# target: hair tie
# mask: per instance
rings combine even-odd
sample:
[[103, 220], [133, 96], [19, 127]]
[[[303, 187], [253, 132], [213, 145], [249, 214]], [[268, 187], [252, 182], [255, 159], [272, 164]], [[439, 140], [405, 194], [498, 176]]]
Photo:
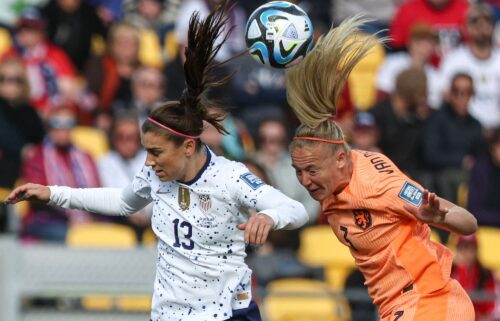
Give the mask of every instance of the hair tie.
[[332, 140], [319, 138], [313, 137], [309, 137], [297, 136], [292, 139], [294, 140], [302, 140], [315, 141], [328, 143], [333, 144], [342, 145], [344, 144], [344, 140]]
[[196, 139], [200, 138], [201, 135], [194, 136], [181, 133], [172, 129], [165, 125], [164, 125], [150, 117], [148, 117], [147, 120], [148, 120], [154, 124], [176, 135], [183, 137], [192, 139]]

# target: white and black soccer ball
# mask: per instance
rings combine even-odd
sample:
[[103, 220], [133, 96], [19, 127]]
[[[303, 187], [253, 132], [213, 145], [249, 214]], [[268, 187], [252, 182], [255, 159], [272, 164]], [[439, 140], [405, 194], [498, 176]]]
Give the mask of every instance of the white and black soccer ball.
[[284, 1], [273, 1], [262, 5], [253, 12], [247, 22], [245, 36], [247, 45], [253, 58], [259, 62], [275, 68], [286, 68], [300, 62], [313, 46], [313, 26], [309, 17], [301, 8], [294, 4]]

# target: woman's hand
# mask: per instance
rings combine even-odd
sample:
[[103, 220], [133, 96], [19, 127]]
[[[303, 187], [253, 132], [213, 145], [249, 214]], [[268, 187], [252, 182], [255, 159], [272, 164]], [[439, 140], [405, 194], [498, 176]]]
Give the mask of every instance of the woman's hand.
[[451, 232], [467, 235], [474, 233], [477, 229], [477, 221], [471, 213], [465, 209], [450, 202], [445, 199], [437, 197], [435, 194], [425, 190], [423, 196], [422, 204], [418, 208], [407, 205], [403, 206], [406, 210], [414, 215], [418, 220], [447, 230]]
[[12, 191], [4, 202], [8, 204], [14, 204], [25, 200], [34, 201], [38, 201], [46, 203], [50, 200], [50, 191], [49, 187], [38, 184], [28, 183], [23, 185], [16, 188]]
[[447, 208], [442, 207], [439, 199], [435, 193], [431, 193], [427, 190], [424, 190], [422, 204], [418, 208], [407, 205], [404, 206], [406, 210], [413, 214], [417, 219], [423, 222], [431, 224], [440, 224], [444, 223], [446, 215], [448, 212]]
[[274, 224], [274, 222], [272, 218], [265, 214], [261, 213], [262, 214], [252, 214], [249, 220], [245, 223], [237, 225], [238, 229], [245, 231], [244, 236], [245, 243], [258, 246], [264, 244], [267, 239], [269, 232], [272, 228]]

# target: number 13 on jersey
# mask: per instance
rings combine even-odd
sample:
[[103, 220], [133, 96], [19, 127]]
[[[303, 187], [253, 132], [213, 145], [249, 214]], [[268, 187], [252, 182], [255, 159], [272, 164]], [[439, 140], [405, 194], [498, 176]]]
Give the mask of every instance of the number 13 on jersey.
[[[194, 247], [194, 243], [192, 239], [191, 241], [192, 233], [192, 226], [189, 222], [185, 221], [180, 222], [179, 218], [173, 221], [174, 225], [174, 229], [175, 241], [173, 245], [175, 247], [181, 247], [187, 250], [192, 250]], [[186, 233], [182, 236], [189, 241], [188, 243], [184, 242], [180, 242], [179, 235], [179, 231], [180, 229], [182, 233]]]

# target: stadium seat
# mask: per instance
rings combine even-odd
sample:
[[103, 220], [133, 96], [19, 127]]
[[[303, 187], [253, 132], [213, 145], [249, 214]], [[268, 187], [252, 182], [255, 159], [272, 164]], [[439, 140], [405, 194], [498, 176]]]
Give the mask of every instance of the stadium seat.
[[156, 246], [157, 242], [157, 240], [156, 236], [152, 230], [151, 228], [144, 230], [142, 237], [142, 245], [145, 246]]
[[462, 207], [467, 208], [468, 190], [468, 184], [465, 182], [464, 182], [460, 184], [457, 191], [457, 205], [461, 206]]
[[123, 249], [132, 248], [137, 245], [136, 237], [134, 231], [128, 227], [123, 225], [108, 223], [91, 223], [73, 226], [68, 231], [66, 240], [66, 244], [71, 247], [88, 248], [118, 248]]
[[342, 297], [335, 299], [330, 291], [327, 284], [320, 281], [305, 279], [283, 279], [270, 282], [266, 288], [267, 294], [263, 301], [262, 307], [266, 321], [339, 321], [350, 320], [350, 312], [346, 300]]
[[109, 147], [108, 140], [106, 135], [103, 131], [96, 128], [84, 126], [78, 126], [73, 128], [71, 132], [71, 137], [72, 141], [76, 146], [89, 153], [93, 158], [95, 160], [109, 151]]
[[479, 258], [482, 264], [486, 267], [500, 273], [500, 257], [498, 254], [500, 247], [500, 228], [486, 227], [482, 226], [478, 228], [477, 234], [479, 247]]
[[1, 57], [11, 48], [12, 44], [11, 36], [9, 32], [6, 28], [2, 27], [0, 27], [0, 57]]
[[106, 49], [107, 45], [106, 46], [106, 41], [103, 36], [95, 34], [91, 38], [91, 50], [92, 54], [98, 57], [103, 55], [106, 53]]
[[0, 200], [4, 201], [7, 197], [10, 194], [11, 190], [6, 188], [0, 188]]
[[148, 66], [161, 69], [163, 66], [162, 51], [160, 41], [155, 31], [147, 29], [141, 29], [140, 32], [140, 40], [139, 59], [142, 64]]
[[[100, 248], [131, 249], [137, 245], [136, 233], [129, 227], [117, 224], [107, 223], [88, 223], [90, 224], [77, 225], [70, 228], [67, 235], [66, 244], [71, 247], [84, 248]], [[151, 307], [151, 296], [126, 296], [114, 298], [110, 296], [98, 295], [91, 296], [83, 297], [81, 300], [82, 307], [87, 310], [96, 311], [111, 310], [115, 307], [120, 310], [132, 312], [143, 311], [149, 311]]]
[[438, 232], [434, 230], [431, 230], [431, 233], [430, 237], [431, 241], [435, 242], [436, 243], [442, 243], [441, 240], [441, 238]]
[[348, 81], [351, 99], [355, 107], [360, 110], [367, 110], [373, 106], [376, 101], [376, 90], [375, 81], [379, 66], [383, 62], [385, 55], [385, 50], [381, 44], [378, 44], [372, 48], [364, 58], [355, 66], [350, 75]]
[[324, 267], [326, 271], [326, 279], [330, 286], [336, 289], [342, 289], [344, 284], [345, 279], [351, 270], [355, 267], [354, 260], [347, 247], [338, 241], [335, 236], [329, 225], [319, 225], [304, 228], [301, 232], [300, 237], [300, 245], [298, 253], [299, 259], [303, 262], [310, 265]]

